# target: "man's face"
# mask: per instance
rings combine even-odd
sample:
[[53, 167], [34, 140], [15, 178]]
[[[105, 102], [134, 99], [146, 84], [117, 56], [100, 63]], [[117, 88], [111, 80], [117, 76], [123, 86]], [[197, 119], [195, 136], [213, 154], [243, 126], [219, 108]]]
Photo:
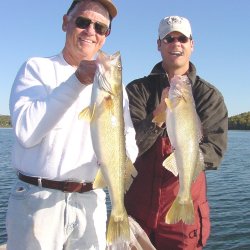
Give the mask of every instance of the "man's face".
[[191, 54], [193, 50], [193, 40], [189, 39], [182, 39], [186, 37], [181, 33], [179, 32], [171, 32], [171, 33], [167, 35], [171, 37], [170, 39], [166, 39], [158, 40], [158, 49], [160, 52], [163, 60], [163, 64], [167, 69], [165, 70], [187, 69], [189, 66], [189, 62]]
[[[108, 13], [106, 9], [102, 5], [97, 2], [87, 1], [83, 1], [76, 5], [74, 9], [69, 14], [64, 16], [63, 21], [63, 29], [66, 33], [66, 41], [64, 51], [64, 57], [68, 59], [77, 65], [81, 60], [92, 60], [95, 55], [102, 47], [104, 43], [106, 38], [105, 34], [98, 34], [95, 29], [95, 21], [105, 25], [109, 27], [110, 22]], [[80, 17], [86, 18], [91, 20], [91, 24], [85, 28], [80, 28], [76, 26], [76, 20]]]

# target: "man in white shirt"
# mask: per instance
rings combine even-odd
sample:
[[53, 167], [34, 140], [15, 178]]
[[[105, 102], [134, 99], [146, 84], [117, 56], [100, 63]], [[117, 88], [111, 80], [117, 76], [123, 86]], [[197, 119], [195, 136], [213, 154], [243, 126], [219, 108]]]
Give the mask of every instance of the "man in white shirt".
[[[110, 32], [111, 22], [118, 12], [111, 0], [74, 0], [67, 13], [63, 18], [63, 30], [66, 34], [65, 46], [60, 54], [46, 58], [32, 58], [25, 62], [17, 74], [12, 89], [10, 99], [10, 110], [15, 138], [15, 143], [13, 153], [13, 166], [17, 170], [19, 178], [10, 197], [7, 215], [7, 232], [8, 236], [7, 249], [12, 250], [35, 250], [42, 249], [46, 250], [77, 249], [105, 249], [106, 242], [105, 238], [107, 214], [106, 215], [105, 192], [101, 189], [92, 189], [92, 183], [99, 167], [92, 145], [89, 122], [77, 119], [79, 112], [90, 103], [93, 80], [97, 66], [94, 57], [104, 44], [106, 39]], [[127, 156], [134, 162], [138, 151], [135, 140], [135, 133], [130, 117], [127, 96], [124, 92], [124, 113]]]

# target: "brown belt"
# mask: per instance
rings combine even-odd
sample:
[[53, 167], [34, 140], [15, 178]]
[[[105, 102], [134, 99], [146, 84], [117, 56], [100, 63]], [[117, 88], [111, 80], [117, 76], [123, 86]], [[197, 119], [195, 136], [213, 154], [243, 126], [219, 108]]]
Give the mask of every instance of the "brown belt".
[[93, 183], [83, 183], [68, 181], [55, 181], [41, 178], [26, 176], [19, 172], [18, 174], [18, 178], [23, 181], [30, 184], [47, 188], [60, 190], [64, 192], [76, 192], [80, 193], [87, 192], [93, 190]]

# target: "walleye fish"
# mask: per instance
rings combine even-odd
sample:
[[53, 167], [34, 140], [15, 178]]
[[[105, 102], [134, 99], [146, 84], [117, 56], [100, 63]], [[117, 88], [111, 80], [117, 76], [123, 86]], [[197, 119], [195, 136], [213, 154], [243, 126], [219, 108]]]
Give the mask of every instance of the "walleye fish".
[[177, 176], [179, 174], [179, 190], [177, 196], [166, 215], [165, 222], [169, 224], [174, 224], [181, 220], [186, 224], [194, 224], [194, 208], [191, 193], [191, 187], [193, 182], [201, 171], [204, 163], [203, 162], [202, 154], [199, 148], [199, 143], [202, 137], [200, 120], [197, 114], [193, 97], [191, 85], [187, 76], [174, 76], [171, 80], [168, 98], [165, 99], [167, 105], [166, 116], [166, 125], [169, 138], [174, 150], [172, 154], [163, 162], [163, 166]]
[[112, 207], [107, 232], [107, 245], [115, 245], [130, 241], [130, 230], [128, 216], [124, 204], [124, 193], [129, 187], [137, 173], [131, 161], [126, 155], [125, 140], [125, 128], [123, 114], [123, 96], [122, 73], [122, 69], [120, 51], [110, 56], [101, 51], [97, 55], [97, 68], [92, 89], [91, 102], [90, 107], [85, 108], [79, 115], [79, 118], [86, 118], [90, 119], [90, 125], [93, 147], [100, 166], [100, 171], [98, 172], [94, 182], [94, 188], [108, 186]]

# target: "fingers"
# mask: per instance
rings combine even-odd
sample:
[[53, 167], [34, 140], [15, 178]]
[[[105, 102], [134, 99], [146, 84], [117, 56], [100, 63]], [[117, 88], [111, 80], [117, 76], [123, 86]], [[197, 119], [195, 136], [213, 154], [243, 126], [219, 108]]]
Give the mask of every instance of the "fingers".
[[168, 97], [169, 87], [165, 88], [164, 88], [162, 92], [161, 98], [161, 102], [165, 102], [166, 97]]
[[154, 112], [154, 116], [156, 116], [162, 113], [165, 113], [166, 108], [167, 108], [165, 100], [168, 95], [169, 88], [164, 88], [166, 89], [163, 89], [161, 97], [161, 100], [159, 104], [156, 108]]
[[81, 83], [88, 85], [88, 84], [92, 84], [94, 80], [95, 73], [97, 68], [97, 65], [95, 60], [91, 61], [90, 61], [85, 60], [81, 61], [75, 73], [76, 76]]

